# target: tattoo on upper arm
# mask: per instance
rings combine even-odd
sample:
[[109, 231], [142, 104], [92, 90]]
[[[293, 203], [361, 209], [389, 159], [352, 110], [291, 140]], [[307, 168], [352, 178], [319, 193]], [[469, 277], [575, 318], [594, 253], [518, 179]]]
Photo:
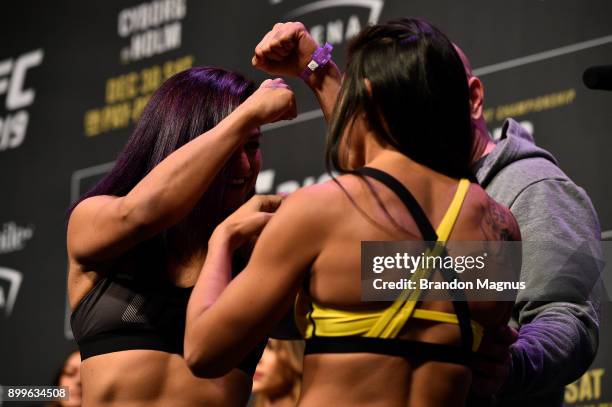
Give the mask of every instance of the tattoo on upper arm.
[[519, 240], [520, 233], [517, 222], [509, 210], [496, 202], [491, 198], [489, 196], [487, 201], [483, 206], [483, 220], [480, 226], [483, 233], [487, 240], [512, 241]]

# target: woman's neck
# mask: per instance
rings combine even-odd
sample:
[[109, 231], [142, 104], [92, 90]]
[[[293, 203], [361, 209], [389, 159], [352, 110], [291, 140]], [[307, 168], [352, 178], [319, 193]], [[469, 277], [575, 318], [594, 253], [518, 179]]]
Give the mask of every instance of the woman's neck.
[[398, 150], [378, 137], [373, 132], [369, 131], [363, 136], [363, 143], [357, 148], [361, 151], [354, 151], [354, 157], [361, 157], [361, 162], [357, 166], [375, 166], [400, 165], [404, 166], [408, 165], [417, 169], [421, 169], [425, 168], [398, 151]]
[[414, 161], [399, 151], [389, 144], [379, 140], [373, 133], [368, 133], [364, 138], [364, 142], [361, 147], [361, 151], [355, 153], [356, 156], [363, 157], [360, 164], [359, 162], [355, 167], [362, 166], [371, 166], [379, 168], [383, 170], [391, 170], [401, 168], [416, 175], [430, 173], [432, 170]]
[[400, 168], [404, 171], [412, 173], [416, 175], [423, 175], [432, 172], [432, 170], [425, 166], [416, 162], [405, 155], [394, 149], [390, 148], [385, 148], [378, 151], [367, 160], [364, 165], [375, 167], [385, 170], [391, 170]]
[[367, 131], [363, 138], [363, 143], [359, 146], [361, 151], [355, 153], [355, 156], [361, 157], [363, 161], [363, 165], [367, 165], [381, 155], [391, 151], [396, 151], [393, 147], [387, 143], [383, 141], [378, 137], [371, 131]]
[[420, 191], [424, 188], [425, 191], [430, 190], [432, 182], [440, 183], [442, 185], [454, 185], [457, 181], [445, 175], [437, 172], [411, 159], [393, 148], [382, 148], [370, 157], [370, 160], [365, 162], [364, 165], [376, 168], [386, 172], [396, 177], [401, 182], [408, 182], [411, 188], [415, 191]]

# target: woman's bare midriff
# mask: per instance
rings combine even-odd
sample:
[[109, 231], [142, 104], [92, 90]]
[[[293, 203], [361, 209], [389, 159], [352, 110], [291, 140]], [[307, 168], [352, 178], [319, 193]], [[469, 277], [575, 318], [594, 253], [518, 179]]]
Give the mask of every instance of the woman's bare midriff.
[[[139, 350], [135, 349], [98, 355], [82, 361], [81, 376], [83, 391], [83, 406], [119, 406], [124, 407], [155, 406], [230, 406], [245, 406], [250, 395], [252, 384], [252, 378], [236, 368], [227, 375], [217, 379], [205, 379], [194, 377], [181, 355], [151, 350]], [[69, 275], [70, 298], [73, 309], [106, 273], [84, 272], [81, 266], [74, 265]], [[176, 286], [185, 287], [194, 285], [204, 260], [205, 253], [187, 265], [169, 267], [166, 271], [168, 280]], [[134, 258], [124, 258], [121, 263], [113, 265], [115, 269], [131, 272], [137, 271], [140, 265]]]
[[81, 377], [83, 388], [83, 406], [116, 406], [127, 407], [150, 406], [177, 406], [245, 406], [250, 395], [252, 380], [242, 371], [235, 369], [225, 376], [217, 379], [203, 379], [193, 376], [181, 355], [149, 350], [130, 350], [94, 356], [82, 362]]
[[455, 406], [465, 395], [456, 393], [457, 389], [468, 389], [471, 377], [468, 367], [437, 362], [427, 362], [417, 366], [411, 366], [405, 358], [364, 353], [360, 354], [315, 354], [306, 356], [304, 362], [304, 378], [299, 406], [304, 407], [331, 405], [335, 407], [352, 406], [377, 407], [415, 407], [426, 406], [430, 407]]

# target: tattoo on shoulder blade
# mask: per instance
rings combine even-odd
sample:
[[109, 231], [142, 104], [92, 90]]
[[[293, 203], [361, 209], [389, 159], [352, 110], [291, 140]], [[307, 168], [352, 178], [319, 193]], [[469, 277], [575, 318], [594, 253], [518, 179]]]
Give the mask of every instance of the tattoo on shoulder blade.
[[512, 241], [517, 239], [519, 235], [518, 226], [515, 219], [508, 209], [499, 204], [490, 197], [489, 196], [487, 202], [483, 206], [483, 220], [480, 226], [486, 240]]

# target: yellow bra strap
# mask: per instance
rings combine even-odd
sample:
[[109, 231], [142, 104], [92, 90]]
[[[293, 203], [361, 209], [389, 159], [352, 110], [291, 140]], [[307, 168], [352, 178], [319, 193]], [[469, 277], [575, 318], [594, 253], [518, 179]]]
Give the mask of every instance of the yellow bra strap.
[[[392, 338], [397, 336], [407, 321], [412, 315], [420, 296], [420, 289], [411, 290], [407, 289], [402, 291], [392, 305], [382, 313], [376, 322], [365, 336], [369, 337]], [[431, 270], [419, 268], [412, 275], [410, 281], [417, 281], [422, 278], [428, 278]], [[444, 248], [443, 244], [437, 244], [431, 249], [427, 250], [426, 256], [437, 256], [441, 254]]]
[[447, 241], [452, 231], [460, 212], [463, 203], [470, 185], [470, 181], [467, 179], [461, 179], [459, 183], [453, 199], [448, 209], [436, 230], [438, 237], [438, 241]]
[[[415, 309], [416, 304], [420, 296], [420, 290], [404, 290], [394, 302], [380, 317], [370, 330], [365, 336], [372, 337], [391, 338], [397, 336], [407, 321], [412, 315]], [[470, 185], [469, 179], [461, 179], [459, 183], [453, 199], [440, 224], [437, 229], [438, 242], [445, 242], [450, 235], [460, 212], [464, 200]], [[412, 275], [411, 280], [426, 277], [430, 270], [419, 269]], [[427, 255], [435, 256], [440, 254], [444, 248], [444, 244], [437, 244]]]

